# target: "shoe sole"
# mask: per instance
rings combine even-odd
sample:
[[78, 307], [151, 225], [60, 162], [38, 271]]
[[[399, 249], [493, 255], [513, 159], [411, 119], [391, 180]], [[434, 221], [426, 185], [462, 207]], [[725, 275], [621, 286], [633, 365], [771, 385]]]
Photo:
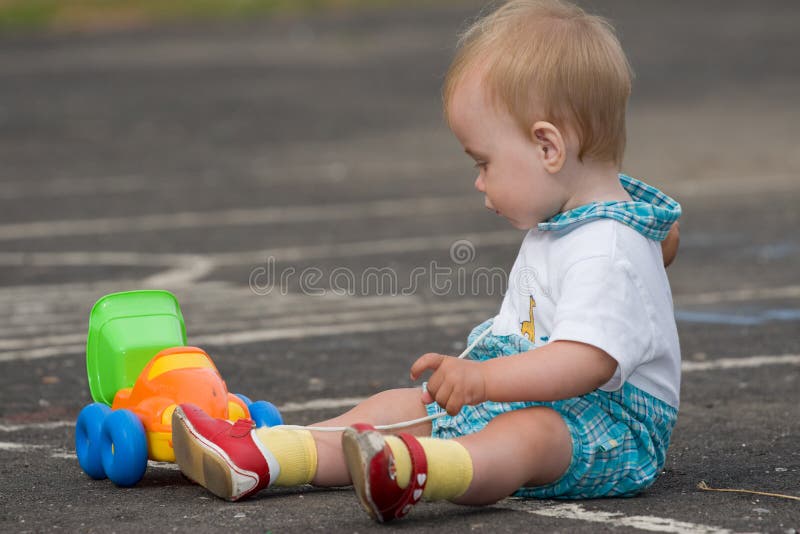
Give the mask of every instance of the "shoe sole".
[[342, 445], [348, 470], [350, 474], [355, 491], [364, 510], [377, 522], [384, 522], [383, 518], [371, 497], [368, 473], [368, 467], [375, 456], [383, 450], [383, 441], [376, 432], [360, 432], [349, 428], [343, 432]]
[[236, 495], [234, 489], [236, 476], [238, 472], [227, 460], [223, 455], [201, 442], [202, 437], [196, 433], [180, 407], [173, 412], [172, 427], [172, 438], [176, 461], [182, 472], [193, 481], [203, 486], [216, 496], [224, 499], [234, 501], [244, 497], [246, 493]]

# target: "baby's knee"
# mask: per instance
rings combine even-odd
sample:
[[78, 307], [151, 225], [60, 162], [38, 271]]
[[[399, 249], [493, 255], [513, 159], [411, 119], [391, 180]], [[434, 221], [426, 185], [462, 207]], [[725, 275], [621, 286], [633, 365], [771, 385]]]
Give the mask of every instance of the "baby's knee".
[[382, 391], [374, 395], [371, 397], [382, 404], [387, 403], [400, 403], [401, 405], [413, 402], [421, 402], [422, 391], [418, 388], [396, 388]]
[[[422, 402], [422, 394], [419, 388], [398, 388], [383, 391], [374, 395], [362, 403], [350, 413], [361, 422], [368, 422], [375, 425], [383, 425], [415, 420], [425, 417], [427, 413], [425, 406]], [[431, 425], [428, 420], [411, 426], [405, 427], [404, 431], [417, 435], [430, 435]]]

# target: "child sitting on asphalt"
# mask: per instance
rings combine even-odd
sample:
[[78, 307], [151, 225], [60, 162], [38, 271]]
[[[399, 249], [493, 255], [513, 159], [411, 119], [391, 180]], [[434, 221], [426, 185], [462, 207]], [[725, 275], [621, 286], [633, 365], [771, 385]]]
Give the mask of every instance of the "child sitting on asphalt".
[[[412, 380], [432, 370], [426, 387], [387, 391], [369, 398], [345, 414], [313, 426], [348, 426], [343, 434], [288, 427], [256, 428], [251, 420], [214, 420], [192, 405], [181, 405], [173, 415], [173, 441], [178, 465], [187, 476], [220, 497], [236, 501], [273, 485], [354, 486], [365, 510], [378, 522], [403, 517], [421, 498], [484, 506], [508, 496], [569, 499], [635, 495], [651, 485], [662, 470], [679, 403], [680, 351], [669, 283], [664, 269], [676, 252], [679, 204], [658, 190], [619, 172], [625, 145], [625, 112], [631, 86], [631, 69], [609, 23], [560, 0], [512, 0], [477, 22], [466, 32], [443, 85], [444, 106], [448, 123], [479, 171], [474, 187], [484, 195], [484, 205], [520, 229], [527, 229], [499, 313], [471, 331], [470, 342], [491, 328], [466, 360], [433, 353], [422, 355], [411, 367]], [[417, 419], [445, 411], [448, 415], [412, 426], [406, 434], [386, 435], [370, 426]]]

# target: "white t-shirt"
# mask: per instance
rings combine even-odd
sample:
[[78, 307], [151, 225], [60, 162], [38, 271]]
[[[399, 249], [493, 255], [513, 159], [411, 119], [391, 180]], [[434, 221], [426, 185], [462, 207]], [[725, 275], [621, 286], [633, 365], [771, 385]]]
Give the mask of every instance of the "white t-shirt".
[[508, 288], [499, 313], [494, 320], [491, 332], [496, 335], [522, 335], [539, 347], [551, 341], [567, 340], [585, 343], [600, 348], [616, 360], [618, 365], [614, 376], [599, 389], [613, 392], [627, 382], [677, 408], [679, 403], [681, 357], [670, 286], [663, 264], [661, 245], [615, 219], [597, 218], [556, 231], [529, 230], [510, 273]]

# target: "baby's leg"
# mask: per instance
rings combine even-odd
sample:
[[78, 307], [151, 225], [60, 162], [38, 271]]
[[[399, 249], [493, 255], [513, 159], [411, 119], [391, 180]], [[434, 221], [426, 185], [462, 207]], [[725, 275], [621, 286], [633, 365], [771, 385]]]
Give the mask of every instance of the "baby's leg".
[[[426, 409], [421, 400], [421, 391], [418, 387], [383, 391], [369, 398], [341, 416], [318, 423], [311, 426], [349, 426], [356, 423], [369, 423], [373, 425], [386, 425], [421, 418], [427, 415]], [[338, 486], [349, 485], [351, 482], [342, 450], [341, 432], [312, 432], [316, 443], [318, 460], [317, 472], [312, 482], [315, 486]], [[431, 422], [425, 422], [420, 424], [402, 429], [402, 431], [419, 436], [431, 436]]]
[[473, 477], [467, 491], [454, 501], [461, 504], [478, 505], [491, 504], [514, 493], [519, 487], [544, 485], [555, 481], [565, 473], [571, 461], [572, 453], [572, 439], [567, 425], [558, 413], [548, 407], [532, 407], [505, 413], [493, 419], [482, 431], [455, 439], [469, 451], [473, 464]]
[[550, 408], [538, 406], [505, 413], [492, 419], [481, 431], [454, 439], [416, 438], [409, 436], [385, 436], [365, 426], [350, 427], [342, 436], [344, 453], [356, 492], [363, 507], [377, 521], [383, 522], [402, 517], [420, 500], [450, 500], [461, 504], [478, 505], [490, 504], [510, 495], [523, 486], [539, 486], [554, 482], [566, 472], [572, 459], [572, 443], [571, 434], [564, 419]]
[[[253, 429], [253, 421], [241, 420], [234, 424], [210, 417], [195, 405], [187, 404], [178, 406], [172, 417], [173, 443], [177, 462], [186, 476], [207, 488], [216, 495], [225, 499], [236, 500], [247, 497], [270, 485], [292, 486], [310, 483], [320, 486], [348, 485], [351, 481], [342, 450], [341, 432], [325, 432], [283, 427]], [[419, 389], [399, 389], [380, 393], [366, 400], [342, 416], [317, 424], [317, 426], [348, 426], [360, 421], [377, 425], [394, 423], [424, 417], [426, 413]], [[431, 423], [424, 423], [408, 428], [407, 432], [419, 435], [430, 435]]]
[[[294, 486], [311, 483], [320, 486], [344, 486], [351, 483], [342, 448], [342, 433], [279, 427], [269, 428], [253, 428], [253, 422], [242, 418], [234, 424], [210, 416], [193, 404], [181, 404], [174, 412], [172, 418], [172, 439], [176, 461], [184, 474], [219, 497], [235, 501], [250, 496], [268, 486]], [[420, 389], [398, 389], [374, 395], [343, 415], [316, 425], [345, 427], [360, 422], [371, 423], [375, 425], [394, 423], [424, 417], [426, 413]], [[409, 428], [407, 432], [419, 435], [430, 435], [431, 423], [422, 423]]]

